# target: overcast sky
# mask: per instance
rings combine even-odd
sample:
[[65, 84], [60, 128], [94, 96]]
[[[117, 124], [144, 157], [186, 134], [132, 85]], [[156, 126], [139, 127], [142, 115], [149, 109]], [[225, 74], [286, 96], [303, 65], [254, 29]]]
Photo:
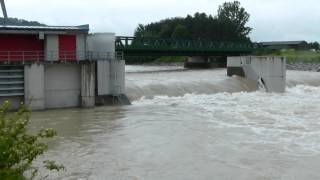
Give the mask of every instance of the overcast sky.
[[[188, 14], [193, 14], [196, 12], [204, 12], [215, 16], [219, 5], [227, 0], [5, 0], [9, 16], [31, 20], [35, 20], [50, 25], [73, 25], [90, 24], [91, 32], [114, 32], [118, 35], [132, 35], [138, 23], [144, 24], [160, 20], [165, 18], [178, 16], [184, 17]], [[240, 0], [241, 4], [248, 11], [251, 16], [249, 25], [253, 30], [250, 36], [254, 41], [295, 40], [320, 41], [320, 0]]]

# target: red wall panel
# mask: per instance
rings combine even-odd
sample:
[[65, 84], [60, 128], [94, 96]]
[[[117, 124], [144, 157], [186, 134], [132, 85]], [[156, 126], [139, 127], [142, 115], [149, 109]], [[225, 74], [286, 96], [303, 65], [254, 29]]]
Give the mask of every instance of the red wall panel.
[[0, 51], [43, 51], [44, 49], [44, 41], [38, 39], [37, 35], [10, 35], [0, 34]]
[[26, 60], [24, 61], [33, 60], [43, 60], [44, 42], [43, 40], [39, 40], [37, 36], [38, 35], [30, 35], [8, 34], [0, 34], [0, 61], [21, 61]]
[[76, 35], [59, 35], [59, 54], [60, 60], [71, 61], [75, 61], [76, 59]]

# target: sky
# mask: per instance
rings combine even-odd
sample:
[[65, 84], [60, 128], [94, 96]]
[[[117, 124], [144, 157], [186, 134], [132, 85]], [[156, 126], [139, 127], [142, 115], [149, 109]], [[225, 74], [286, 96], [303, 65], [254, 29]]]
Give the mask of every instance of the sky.
[[[91, 32], [114, 32], [119, 36], [132, 36], [135, 29], [139, 23], [146, 24], [170, 17], [182, 17], [199, 12], [204, 12], [208, 14], [216, 15], [218, 6], [229, 0], [5, 0], [9, 17], [13, 17], [38, 21], [50, 25], [75, 25], [90, 24], [90, 28]], [[320, 42], [320, 0], [239, 0], [241, 4], [251, 16], [248, 25], [254, 29], [250, 35], [252, 41], [276, 41], [297, 40], [316, 41]]]

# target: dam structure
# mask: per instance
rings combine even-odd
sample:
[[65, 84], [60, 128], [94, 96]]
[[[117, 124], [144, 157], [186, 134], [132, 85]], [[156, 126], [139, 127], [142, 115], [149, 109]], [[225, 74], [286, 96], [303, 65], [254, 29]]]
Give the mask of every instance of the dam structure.
[[[77, 107], [92, 107], [96, 105], [130, 105], [130, 100], [126, 97], [125, 80], [125, 56], [136, 56], [158, 55], [165, 56], [172, 55], [189, 57], [189, 63], [201, 64], [209, 62], [208, 58], [214, 56], [234, 56], [237, 60], [228, 59], [228, 76], [233, 69], [244, 70], [245, 78], [261, 83], [271, 92], [285, 92], [285, 68], [277, 69], [279, 62], [282, 68], [286, 61], [280, 60], [268, 61], [264, 59], [257, 60], [253, 59], [248, 64], [242, 55], [250, 54], [254, 50], [254, 46], [250, 43], [232, 42], [226, 43], [201, 40], [193, 40], [161, 39], [118, 37], [113, 33], [89, 33], [89, 25], [73, 26], [22, 26], [0, 25], [0, 103], [7, 101], [12, 102], [14, 108], [18, 108], [22, 102], [34, 110]], [[279, 77], [273, 77], [275, 71]], [[242, 75], [231, 72], [236, 75]]]
[[125, 63], [122, 55], [115, 52], [115, 34], [111, 33], [103, 33], [89, 34], [89, 25], [75, 26], [22, 26], [0, 25], [0, 99], [1, 103], [5, 101], [11, 101], [13, 108], [17, 108], [23, 102], [28, 105], [34, 110], [40, 110], [56, 108], [79, 107], [92, 107], [96, 105], [115, 104], [130, 104], [124, 93], [125, 91]]

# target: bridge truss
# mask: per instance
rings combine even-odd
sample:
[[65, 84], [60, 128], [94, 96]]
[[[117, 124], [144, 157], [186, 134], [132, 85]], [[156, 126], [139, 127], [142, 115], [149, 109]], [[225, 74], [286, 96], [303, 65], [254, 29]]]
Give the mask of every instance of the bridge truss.
[[121, 36], [117, 36], [115, 43], [116, 51], [123, 52], [125, 56], [182, 56], [221, 56], [242, 55], [249, 54], [254, 51], [254, 46], [252, 43], [242, 42], [219, 42], [207, 40], [193, 39], [194, 40], [174, 39], [148, 38], [127, 37]]

